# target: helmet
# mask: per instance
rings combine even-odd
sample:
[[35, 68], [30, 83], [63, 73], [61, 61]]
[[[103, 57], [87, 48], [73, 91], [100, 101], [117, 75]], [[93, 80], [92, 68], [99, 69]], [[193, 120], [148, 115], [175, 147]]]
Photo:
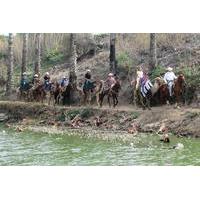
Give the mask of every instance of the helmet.
[[35, 73], [34, 78], [38, 78], [38, 74], [36, 74]]
[[63, 79], [66, 79], [66, 76], [63, 76]]
[[25, 73], [24, 71], [22, 75], [24, 76], [27, 75], [26, 71]]
[[49, 75], [49, 71], [48, 73], [47, 71], [45, 75]]
[[85, 72], [90, 73], [91, 73], [91, 69], [90, 71], [89, 69]]

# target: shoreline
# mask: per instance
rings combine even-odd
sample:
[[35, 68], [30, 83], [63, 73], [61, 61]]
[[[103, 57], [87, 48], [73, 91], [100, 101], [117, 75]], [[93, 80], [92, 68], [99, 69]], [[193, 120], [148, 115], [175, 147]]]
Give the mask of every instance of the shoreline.
[[162, 129], [174, 135], [181, 136], [200, 138], [200, 109], [198, 108], [183, 107], [179, 109], [175, 109], [171, 106], [154, 107], [150, 110], [135, 109], [133, 106], [125, 107], [125, 106], [112, 109], [105, 107], [101, 108], [93, 107], [71, 107], [57, 106], [55, 107], [37, 103], [29, 103], [14, 101], [0, 101], [0, 121], [7, 126], [14, 127], [19, 132], [23, 132], [23, 130], [28, 129], [35, 132], [46, 132], [50, 134], [54, 133], [55, 134], [67, 132], [71, 132], [75, 135], [89, 135], [88, 138], [93, 136], [106, 138], [110, 137], [115, 139], [118, 137], [128, 141], [138, 134], [145, 133], [147, 134], [160, 132], [162, 135]]

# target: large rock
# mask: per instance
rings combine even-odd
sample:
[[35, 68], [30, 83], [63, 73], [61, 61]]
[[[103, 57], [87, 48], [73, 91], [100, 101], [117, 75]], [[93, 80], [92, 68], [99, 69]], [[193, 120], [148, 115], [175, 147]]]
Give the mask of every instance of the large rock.
[[8, 118], [8, 116], [4, 113], [0, 113], [0, 122], [6, 121]]

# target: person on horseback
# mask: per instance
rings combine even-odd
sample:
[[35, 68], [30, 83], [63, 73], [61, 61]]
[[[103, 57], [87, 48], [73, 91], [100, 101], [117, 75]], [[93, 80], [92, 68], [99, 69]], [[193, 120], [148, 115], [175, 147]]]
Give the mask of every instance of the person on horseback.
[[93, 92], [93, 88], [96, 86], [94, 86], [94, 82], [92, 82], [91, 77], [92, 79], [91, 72], [90, 70], [87, 70], [85, 75], [85, 79], [83, 87], [83, 90], [91, 90], [91, 92]]
[[50, 81], [50, 77], [49, 72], [46, 72], [44, 78], [43, 76], [44, 80], [44, 89], [46, 90], [50, 90], [51, 85]]
[[174, 83], [174, 82], [177, 78], [177, 77], [173, 71], [173, 68], [169, 67], [168, 66], [167, 71], [164, 76], [164, 81], [167, 83], [170, 97], [172, 97], [173, 93], [172, 90]]
[[117, 82], [115, 78], [113, 73], [109, 73], [107, 78], [106, 81], [108, 88], [111, 90], [113, 87]]
[[63, 76], [63, 77], [60, 82], [61, 83], [59, 83], [62, 88], [66, 87], [69, 83], [69, 81], [66, 76]]
[[27, 91], [29, 88], [29, 81], [28, 81], [26, 72], [25, 71], [22, 75], [22, 78], [20, 84], [20, 90], [23, 91]]

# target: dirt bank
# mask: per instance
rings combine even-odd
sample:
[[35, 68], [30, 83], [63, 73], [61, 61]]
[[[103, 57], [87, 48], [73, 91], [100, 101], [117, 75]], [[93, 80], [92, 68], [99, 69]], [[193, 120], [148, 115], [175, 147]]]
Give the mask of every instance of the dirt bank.
[[53, 130], [65, 130], [69, 129], [82, 130], [86, 130], [90, 132], [94, 132], [99, 131], [105, 134], [110, 133], [135, 135], [144, 132], [148, 133], [152, 132], [165, 131], [173, 133], [179, 136], [185, 136], [200, 137], [200, 108], [194, 108], [184, 107], [179, 109], [175, 109], [171, 106], [155, 107], [150, 111], [148, 110], [137, 109], [131, 106], [129, 107], [121, 107], [114, 109], [109, 109], [107, 106], [100, 109], [96, 107], [56, 107], [33, 103], [0, 101], [0, 120], [8, 126], [15, 126], [18, 131], [22, 131], [27, 127], [31, 127], [36, 130], [36, 127], [47, 127]]

